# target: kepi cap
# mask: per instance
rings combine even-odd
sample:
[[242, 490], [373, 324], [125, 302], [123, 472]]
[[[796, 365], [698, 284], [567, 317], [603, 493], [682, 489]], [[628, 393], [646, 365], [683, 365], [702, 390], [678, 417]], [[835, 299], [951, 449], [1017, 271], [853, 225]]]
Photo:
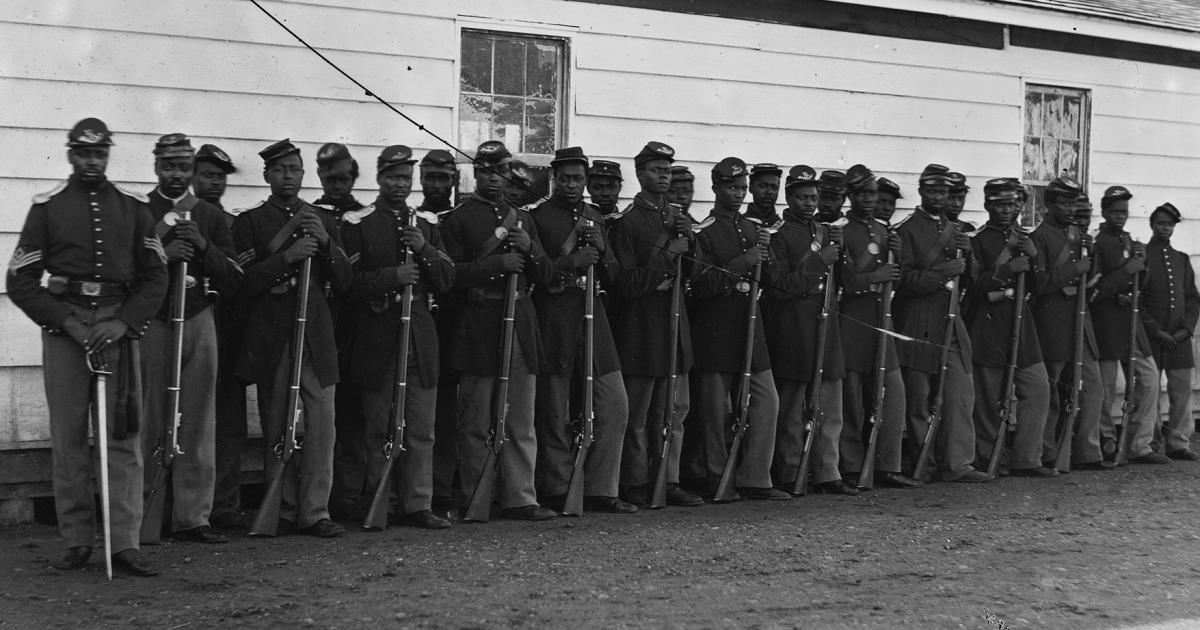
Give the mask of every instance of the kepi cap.
[[343, 160], [354, 161], [348, 149], [345, 145], [338, 143], [326, 143], [319, 148], [316, 157], [316, 163], [320, 166], [326, 166]]
[[76, 123], [68, 133], [68, 141], [66, 146], [74, 148], [80, 147], [111, 146], [115, 143], [111, 140], [112, 135], [104, 122], [96, 118], [86, 118]]
[[1045, 187], [1045, 193], [1050, 194], [1061, 194], [1070, 196], [1072, 195], [1077, 196], [1082, 193], [1082, 186], [1072, 178], [1063, 176], [1054, 179]]
[[1108, 187], [1104, 192], [1101, 201], [1102, 206], [1106, 206], [1113, 202], [1121, 200], [1127, 200], [1132, 198], [1132, 194], [1127, 188], [1117, 185]]
[[967, 184], [967, 179], [961, 172], [951, 171], [946, 174], [949, 184], [950, 192], [967, 192], [970, 188]]
[[188, 137], [184, 134], [180, 133], [172, 133], [160, 137], [157, 141], [154, 148], [153, 153], [156, 158], [167, 158], [186, 157], [190, 158], [194, 156], [195, 152]]
[[844, 185], [847, 190], [852, 191], [858, 190], [866, 186], [868, 182], [874, 181], [874, 175], [869, 168], [861, 164], [855, 164], [848, 169], [844, 177]]
[[771, 163], [755, 163], [750, 170], [750, 176], [753, 178], [762, 175], [774, 175], [779, 177], [783, 177], [783, 171], [781, 166]]
[[639, 166], [653, 160], [665, 160], [669, 162], [674, 162], [674, 158], [675, 152], [673, 148], [663, 143], [655, 141], [649, 141], [643, 148], [634, 158], [635, 166]]
[[264, 166], [269, 166], [272, 162], [292, 154], [300, 154], [300, 149], [290, 142], [290, 139], [285, 139], [270, 145], [259, 152], [259, 156], [264, 160]]
[[1013, 178], [995, 178], [985, 181], [984, 189], [985, 203], [989, 201], [1019, 201], [1022, 195], [1022, 188], [1017, 180]]
[[400, 165], [411, 165], [416, 163], [415, 159], [412, 155], [412, 150], [408, 147], [404, 145], [392, 145], [383, 149], [377, 159], [377, 172], [381, 173], [389, 168]]
[[526, 185], [530, 185], [533, 181], [531, 173], [528, 166], [525, 162], [518, 160], [512, 160], [510, 163], [510, 176], [515, 180], [517, 180]]
[[435, 149], [430, 151], [424, 155], [419, 164], [420, 168], [422, 172], [441, 172], [452, 175], [457, 172], [454, 158], [449, 151], [439, 149]]
[[589, 178], [600, 177], [610, 177], [623, 181], [620, 164], [616, 162], [605, 160], [593, 160], [588, 171]]
[[818, 186], [819, 190], [834, 192], [841, 194], [846, 193], [845, 173], [835, 170], [822, 171], [818, 180]]
[[690, 171], [688, 167], [680, 165], [675, 165], [671, 167], [671, 184], [680, 181], [694, 181], [695, 177]]
[[583, 165], [586, 170], [589, 165], [589, 159], [584, 153], [581, 147], [566, 147], [555, 151], [555, 157], [551, 160], [550, 165], [552, 169], [564, 164], [573, 163], [579, 163]]
[[1182, 218], [1181, 212], [1172, 204], [1170, 202], [1166, 202], [1156, 208], [1150, 215], [1150, 221], [1153, 223], [1154, 215], [1161, 212], [1166, 214], [1176, 223], [1181, 222]]
[[899, 185], [895, 182], [885, 177], [879, 177], [876, 182], [879, 192], [885, 192], [893, 194], [897, 198], [903, 198]]
[[919, 183], [923, 185], [944, 185], [949, 186], [951, 183], [949, 175], [950, 171], [948, 167], [938, 164], [928, 164], [923, 170], [919, 177]]
[[496, 140], [488, 140], [479, 145], [475, 156], [475, 160], [480, 163], [490, 165], [502, 164], [511, 161], [512, 155], [503, 142]]
[[796, 186], [815, 186], [817, 182], [817, 173], [811, 166], [805, 165], [797, 165], [789, 169], [785, 184], [785, 190], [789, 189]]
[[229, 155], [216, 146], [211, 144], [203, 144], [195, 154], [195, 162], [207, 161], [217, 165], [221, 170], [227, 174], [235, 172], [236, 169]]
[[711, 171], [712, 180], [714, 186], [748, 175], [748, 169], [746, 163], [741, 159], [734, 157], [726, 157], [716, 164]]

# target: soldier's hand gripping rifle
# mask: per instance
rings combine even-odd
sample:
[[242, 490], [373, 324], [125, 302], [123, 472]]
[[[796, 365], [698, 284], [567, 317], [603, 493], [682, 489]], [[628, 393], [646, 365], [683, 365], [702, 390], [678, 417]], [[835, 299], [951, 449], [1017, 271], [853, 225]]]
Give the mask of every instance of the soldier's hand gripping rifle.
[[[499, 373], [492, 400], [493, 421], [487, 440], [487, 454], [463, 516], [464, 521], [487, 522], [490, 517], [490, 512], [499, 465], [499, 461], [505, 438], [506, 428], [505, 424], [509, 408], [509, 385], [515, 328], [515, 309], [520, 272], [514, 271], [508, 273], [503, 314]], [[516, 227], [521, 228], [521, 221], [517, 220]]]
[[[1074, 431], [1074, 425], [1080, 412], [1079, 396], [1083, 388], [1084, 380], [1083, 376], [1084, 346], [1086, 342], [1085, 329], [1087, 318], [1087, 296], [1090, 271], [1080, 273], [1076, 286], [1075, 300], [1074, 337], [1072, 369], [1072, 385], [1068, 393], [1064, 416], [1056, 434], [1056, 463], [1062, 466], [1069, 466], [1070, 457], [1063, 458], [1064, 449], [1068, 448]], [[1081, 245], [1081, 253], [1086, 258], [1089, 253], [1086, 243]], [[1068, 229], [1083, 231], [1077, 225], [1071, 225]]]
[[[997, 477], [1001, 457], [1010, 425], [1015, 425], [1012, 404], [1015, 394], [1015, 380], [1026, 299], [1026, 282], [1027, 272], [1019, 272], [1016, 277], [1014, 301], [1014, 314], [1011, 332], [1012, 338], [1000, 390], [1000, 398], [997, 402], [999, 422], [995, 439], [989, 457], [986, 472], [991, 477]], [[1020, 230], [1018, 226], [1013, 230]]]
[[1117, 446], [1114, 460], [1117, 465], [1123, 465], [1127, 463], [1128, 441], [1133, 438], [1130, 429], [1130, 425], [1136, 405], [1133, 399], [1138, 383], [1134, 364], [1138, 330], [1141, 325], [1140, 314], [1140, 272], [1133, 275], [1131, 289], [1131, 316], [1129, 338], [1129, 348], [1124, 395], [1121, 407], [1122, 417], [1119, 433], [1117, 433]]
[[[572, 470], [562, 513], [569, 516], [580, 516], [583, 512], [584, 482], [584, 471], [587, 455], [594, 439], [594, 324], [596, 280], [595, 275], [595, 264], [588, 266], [585, 273], [584, 292], [585, 305], [584, 320], [584, 378], [583, 403], [581, 412], [579, 433], [575, 436], [575, 451]], [[585, 224], [591, 228], [594, 222], [589, 219]]]
[[748, 294], [749, 300], [741, 378], [738, 389], [738, 398], [735, 421], [732, 428], [733, 436], [719, 481], [713, 497], [714, 502], [730, 502], [736, 500], [738, 496], [734, 488], [735, 474], [740, 461], [740, 449], [744, 437], [749, 428], [750, 383], [754, 345], [758, 314], [758, 295], [763, 262], [759, 262], [754, 265]]
[[[406, 450], [404, 444], [406, 421], [406, 399], [412, 316], [414, 284], [407, 284], [403, 289], [401, 296], [401, 316], [398, 331], [398, 347], [390, 408], [391, 429], [383, 449], [385, 464], [363, 524], [363, 529], [380, 530], [386, 528], [392, 484], [398, 460]], [[406, 227], [417, 228], [416, 212], [410, 208]], [[413, 264], [415, 256], [411, 249], [406, 248], [405, 265]], [[403, 226], [398, 231], [403, 232]]]
[[[881, 286], [880, 322], [874, 364], [875, 379], [873, 397], [873, 405], [869, 419], [870, 427], [862, 464], [856, 487], [869, 490], [873, 488], [875, 463], [878, 444], [878, 436], [883, 419], [883, 407], [886, 393], [887, 351], [892, 325], [891, 309], [894, 296], [894, 281], [888, 280]], [[888, 264], [895, 264], [894, 252], [889, 247]]]
[[[167, 485], [175, 456], [183, 453], [179, 445], [178, 432], [181, 421], [182, 356], [183, 352], [187, 282], [187, 260], [176, 261], [172, 272], [174, 281], [169, 314], [172, 331], [170, 378], [166, 391], [168, 402], [168, 415], [161, 419], [163, 429], [154, 453], [159, 464], [145, 500], [139, 540], [144, 543], [158, 543], [161, 539], [161, 532], [167, 504]], [[190, 213], [186, 210], [168, 213], [165, 223], [172, 226], [179, 220], [188, 220]]]
[[287, 403], [288, 417], [286, 421], [284, 433], [273, 449], [276, 465], [260, 507], [249, 532], [251, 537], [272, 537], [277, 534], [284, 482], [294, 455], [301, 447], [297, 440], [297, 432], [302, 419], [303, 408], [300, 396], [300, 385], [312, 267], [312, 256], [303, 259], [298, 286], [298, 295], [291, 350], [291, 357]]
[[107, 420], [106, 381], [112, 374], [103, 350], [87, 352], [86, 359], [93, 376], [93, 411], [96, 423], [95, 428], [95, 446], [98, 452], [101, 508], [106, 576], [111, 582], [113, 573], [112, 564], [111, 515], [111, 494], [108, 467], [108, 424]]
[[677, 370], [682, 302], [682, 264], [683, 254], [676, 254], [674, 264], [674, 275], [671, 286], [670, 320], [668, 334], [669, 351], [668, 356], [669, 372], [667, 378], [661, 439], [660, 452], [654, 464], [654, 484], [649, 505], [653, 510], [666, 506], [667, 479], [672, 443], [675, 437], [674, 420], [678, 382]]

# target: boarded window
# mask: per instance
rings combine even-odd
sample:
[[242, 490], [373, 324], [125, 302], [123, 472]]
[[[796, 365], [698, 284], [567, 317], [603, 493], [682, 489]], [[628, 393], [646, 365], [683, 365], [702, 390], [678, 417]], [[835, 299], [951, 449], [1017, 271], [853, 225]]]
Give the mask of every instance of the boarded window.
[[[516, 157], [528, 165], [537, 191], [549, 191], [549, 162], [565, 135], [565, 60], [567, 49], [566, 40], [498, 32], [463, 29], [462, 36], [459, 113], [459, 143], [466, 151], [473, 151], [482, 141], [501, 140]], [[470, 172], [464, 173], [463, 182], [470, 181]]]
[[1068, 176], [1085, 185], [1087, 181], [1087, 163], [1090, 120], [1090, 93], [1086, 90], [1031, 84], [1026, 84], [1023, 153], [1023, 181], [1032, 190], [1021, 218], [1022, 225], [1033, 226], [1046, 212], [1041, 192], [1049, 182], [1059, 176]]

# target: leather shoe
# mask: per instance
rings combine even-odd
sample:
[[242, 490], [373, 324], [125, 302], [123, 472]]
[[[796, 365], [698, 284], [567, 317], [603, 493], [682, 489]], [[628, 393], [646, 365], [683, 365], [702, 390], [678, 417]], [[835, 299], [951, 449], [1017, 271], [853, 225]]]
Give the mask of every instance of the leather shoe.
[[204, 525], [194, 528], [173, 532], [172, 537], [176, 542], [191, 542], [211, 544], [227, 543], [229, 539], [218, 533], [214, 532], [210, 526]]
[[301, 532], [312, 536], [326, 538], [333, 538], [342, 536], [346, 531], [344, 527], [328, 518], [322, 518], [306, 527], [302, 528]]
[[993, 478], [985, 472], [976, 470], [971, 470], [961, 476], [948, 481], [967, 483], [982, 483], [990, 481]]
[[150, 566], [136, 549], [127, 549], [116, 554], [112, 557], [114, 570], [119, 570], [123, 573], [139, 577], [151, 577], [159, 574], [159, 571]]
[[616, 497], [594, 496], [584, 496], [584, 507], [585, 511], [590, 511], [620, 514], [625, 514], [636, 513], [639, 508]]
[[446, 529], [451, 527], [451, 523], [447, 520], [436, 515], [431, 510], [423, 510], [406, 514], [404, 517], [404, 523], [421, 528], [434, 530], [439, 529]]
[[676, 484], [668, 484], [666, 499], [668, 505], [683, 507], [696, 507], [704, 505], [704, 500], [699, 496], [681, 488]]
[[818, 483], [813, 486], [813, 491], [817, 493], [830, 494], [837, 494], [851, 496], [855, 496], [860, 494], [860, 490], [847, 485], [840, 479]]
[[559, 517], [558, 513], [537, 504], [528, 505], [504, 509], [502, 513], [505, 518], [517, 520], [538, 521], [550, 520]]
[[247, 524], [243, 517], [238, 512], [226, 512], [210, 518], [210, 525], [214, 528], [236, 530], [243, 530], [247, 528]]
[[1200, 455], [1188, 449], [1179, 449], [1167, 453], [1168, 457], [1176, 460], [1193, 461], [1200, 460]]
[[1115, 463], [1102, 460], [1079, 463], [1072, 463], [1072, 468], [1080, 470], [1109, 471], [1115, 468]]
[[737, 492], [744, 498], [748, 500], [791, 500], [790, 494], [772, 487], [765, 488], [751, 487], [737, 488]]
[[1052, 468], [1048, 468], [1043, 466], [1038, 466], [1040, 467], [1013, 469], [1009, 472], [1011, 476], [1022, 477], [1045, 478], [1057, 477], [1059, 475], [1058, 471]]
[[547, 508], [557, 512], [562, 512], [565, 506], [566, 494], [559, 494], [543, 497], [539, 497], [539, 504]]
[[63, 570], [69, 570], [81, 567], [87, 563], [93, 551], [92, 547], [83, 546], [69, 547], [63, 558], [52, 563], [53, 568]]
[[624, 501], [637, 506], [645, 506], [648, 502], [648, 484], [642, 484], [642, 485], [627, 487], [621, 495], [621, 497]]
[[1129, 463], [1146, 464], [1167, 464], [1171, 463], [1171, 459], [1167, 456], [1152, 451], [1145, 454], [1127, 459]]
[[881, 486], [893, 488], [908, 489], [922, 487], [925, 485], [920, 481], [896, 472], [881, 473], [876, 475], [876, 483]]

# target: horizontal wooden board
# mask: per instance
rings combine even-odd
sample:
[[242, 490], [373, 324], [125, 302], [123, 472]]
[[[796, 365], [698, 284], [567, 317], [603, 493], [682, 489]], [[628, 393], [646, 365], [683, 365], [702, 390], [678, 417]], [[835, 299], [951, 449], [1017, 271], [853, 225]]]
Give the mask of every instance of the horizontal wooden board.
[[40, 367], [8, 367], [0, 369], [0, 443], [28, 443], [49, 440], [48, 415], [42, 371]]
[[[5, 296], [0, 296], [0, 330], [6, 331], [0, 344], [0, 368], [37, 366], [42, 364], [41, 343], [41, 329]], [[5, 247], [9, 241], [16, 242], [7, 235], [0, 235], [0, 247]], [[6, 262], [11, 255], [11, 249], [1, 249]]]
[[[1146, 90], [1129, 87], [1116, 88], [1102, 85], [1094, 86], [1091, 91], [1092, 112], [1094, 116], [1104, 116], [1172, 122], [1200, 125], [1200, 94], [1182, 92], [1184, 81], [1180, 80], [1179, 91]], [[1188, 78], [1199, 75], [1180, 70], [1176, 79]]]
[[1116, 117], [1093, 115], [1091, 126], [1091, 151], [1124, 154], [1133, 159], [1143, 155], [1167, 157], [1193, 158], [1200, 156], [1200, 120], [1195, 125], [1185, 122], [1148, 120], [1131, 117]]
[[[1102, 151], [1093, 151], [1091, 157], [1092, 179], [1123, 179], [1124, 185], [1135, 188], [1142, 184], [1180, 183], [1195, 184], [1190, 174], [1200, 172], [1200, 154], [1193, 157], [1178, 157], [1147, 155], [1131, 156], [1127, 154]], [[1200, 194], [1200, 188], [1196, 188], [1194, 194]]]

